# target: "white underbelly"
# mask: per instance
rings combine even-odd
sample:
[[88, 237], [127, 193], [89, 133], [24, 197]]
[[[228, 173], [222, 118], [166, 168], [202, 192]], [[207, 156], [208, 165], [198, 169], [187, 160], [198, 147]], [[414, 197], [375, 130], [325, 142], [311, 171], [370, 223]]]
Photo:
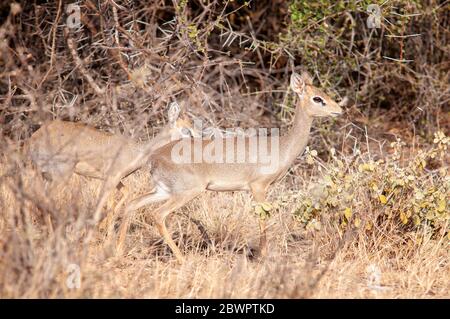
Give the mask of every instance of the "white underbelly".
[[212, 182], [208, 184], [207, 189], [207, 190], [214, 191], [238, 191], [249, 190], [249, 187], [247, 183], [242, 183], [230, 181], [222, 181], [218, 182]]

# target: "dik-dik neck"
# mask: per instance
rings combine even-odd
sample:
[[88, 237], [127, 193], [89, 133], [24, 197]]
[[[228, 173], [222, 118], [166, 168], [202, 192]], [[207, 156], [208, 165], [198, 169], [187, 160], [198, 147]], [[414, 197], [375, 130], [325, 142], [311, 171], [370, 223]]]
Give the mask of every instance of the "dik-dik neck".
[[289, 165], [294, 161], [296, 157], [300, 155], [304, 150], [308, 142], [309, 138], [310, 131], [313, 119], [313, 117], [309, 116], [306, 112], [301, 100], [297, 106], [293, 125], [286, 135], [281, 137], [280, 158], [283, 162]]
[[144, 143], [143, 143], [139, 146], [141, 150], [145, 152], [149, 155], [156, 150], [169, 143], [175, 138], [175, 133], [173, 133], [171, 127], [168, 125], [166, 125], [152, 138], [148, 141]]

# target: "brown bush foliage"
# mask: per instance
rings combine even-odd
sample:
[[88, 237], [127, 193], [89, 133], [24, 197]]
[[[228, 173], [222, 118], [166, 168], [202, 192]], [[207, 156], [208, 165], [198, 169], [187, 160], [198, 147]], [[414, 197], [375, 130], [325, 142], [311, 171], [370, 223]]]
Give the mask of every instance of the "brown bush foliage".
[[416, 132], [431, 139], [433, 130], [449, 123], [444, 107], [448, 105], [449, 94], [448, 3], [444, 1], [395, 1], [382, 8], [383, 19], [381, 29], [367, 29], [366, 2], [357, 4], [352, 1], [321, 2], [316, 5], [297, 0], [292, 2], [280, 1], [235, 2], [221, 1], [124, 1], [120, 3], [109, 1], [87, 1], [80, 5], [81, 27], [74, 30], [66, 26], [72, 12], [67, 12], [69, 2], [5, 2], [1, 7], [1, 65], [0, 92], [3, 97], [1, 110], [2, 134], [15, 139], [22, 139], [29, 135], [28, 126], [38, 124], [45, 118], [59, 118], [84, 121], [99, 127], [141, 135], [144, 125], [154, 123], [161, 118], [163, 106], [172, 99], [186, 100], [189, 112], [222, 126], [266, 124], [276, 119], [273, 115], [285, 116], [286, 112], [280, 108], [280, 101], [286, 101], [286, 82], [295, 65], [307, 68], [337, 95], [349, 95], [355, 104], [349, 113], [354, 123], [366, 125], [368, 121], [383, 122], [405, 121]]

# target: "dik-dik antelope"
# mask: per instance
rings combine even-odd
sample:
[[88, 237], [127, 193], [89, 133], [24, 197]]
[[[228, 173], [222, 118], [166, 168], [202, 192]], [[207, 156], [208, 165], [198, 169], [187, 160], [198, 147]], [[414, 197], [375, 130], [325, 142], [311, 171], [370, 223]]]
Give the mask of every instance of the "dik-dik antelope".
[[[172, 103], [169, 109], [169, 123], [151, 140], [145, 144], [139, 145], [132, 140], [121, 135], [104, 132], [84, 124], [57, 120], [47, 122], [32, 135], [25, 145], [24, 149], [26, 154], [46, 179], [54, 181], [54, 187], [65, 182], [73, 173], [98, 179], [107, 180], [109, 176], [113, 176], [120, 172], [120, 180], [134, 171], [138, 166], [130, 167], [129, 165], [140, 153], [142, 148], [151, 149], [156, 149], [183, 135], [182, 129], [192, 129], [193, 125], [190, 121], [184, 118], [179, 118], [180, 108], [177, 103]], [[122, 198], [117, 205], [119, 208], [125, 199], [127, 191], [121, 181], [117, 180], [116, 186], [122, 193]], [[112, 217], [108, 213], [108, 220]]]
[[[245, 152], [245, 154], [235, 154], [245, 159], [243, 162], [231, 163], [224, 161], [220, 163], [200, 162], [176, 163], [173, 159], [173, 150], [181, 141], [172, 142], [160, 148], [148, 156], [152, 181], [154, 187], [152, 192], [136, 198], [126, 205], [125, 209], [124, 220], [119, 230], [118, 249], [121, 250], [124, 243], [131, 212], [149, 204], [166, 201], [153, 212], [158, 230], [179, 261], [183, 259], [182, 254], [169, 234], [165, 222], [167, 216], [206, 190], [215, 191], [239, 191], [250, 190], [255, 200], [261, 205], [265, 200], [268, 187], [285, 174], [294, 161], [304, 150], [307, 144], [312, 123], [314, 117], [336, 116], [342, 113], [341, 107], [331, 98], [321, 90], [313, 85], [311, 76], [304, 71], [301, 75], [293, 73], [290, 80], [291, 89], [298, 95], [299, 99], [296, 108], [293, 126], [286, 135], [279, 137], [278, 162], [275, 168], [268, 173], [258, 161], [250, 160], [260, 155], [251, 153], [248, 147], [238, 150], [236, 148], [224, 150], [223, 157], [227, 157], [227, 152]], [[192, 138], [189, 139], [191, 154], [190, 158], [194, 157], [194, 152], [200, 152], [214, 141], [207, 139], [199, 140]], [[263, 257], [266, 253], [267, 247], [265, 219], [260, 218], [260, 233], [259, 252]], [[237, 137], [228, 137], [236, 140], [230, 145], [237, 145]], [[250, 145], [249, 138], [245, 137], [246, 145]], [[227, 144], [226, 137], [221, 145]]]

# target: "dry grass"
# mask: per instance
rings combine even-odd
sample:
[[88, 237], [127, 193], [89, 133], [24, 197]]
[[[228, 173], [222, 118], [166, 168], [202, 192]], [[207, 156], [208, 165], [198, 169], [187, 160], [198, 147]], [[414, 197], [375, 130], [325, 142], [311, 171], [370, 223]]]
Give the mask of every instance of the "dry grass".
[[[117, 256], [104, 232], [90, 224], [89, 213], [93, 208], [102, 183], [75, 175], [64, 189], [53, 192], [54, 200], [42, 201], [45, 191], [38, 186], [39, 177], [29, 168], [7, 177], [8, 168], [14, 171], [14, 166], [3, 165], [1, 172], [0, 208], [2, 213], [0, 245], [0, 298], [104, 297], [139, 298], [370, 298], [450, 298], [450, 269], [447, 234], [433, 235], [424, 228], [407, 231], [401, 230], [397, 219], [379, 221], [376, 208], [370, 208], [370, 199], [354, 209], [354, 213], [363, 216], [364, 223], [371, 222], [375, 227], [370, 233], [363, 227], [342, 228], [334, 219], [323, 216], [321, 228], [307, 226], [294, 216], [305, 199], [311, 197], [311, 182], [320, 179], [324, 172], [297, 165], [290, 176], [273, 186], [269, 197], [274, 200], [283, 198], [282, 204], [269, 220], [269, 256], [263, 260], [256, 260], [250, 257], [252, 247], [256, 247], [259, 233], [250, 195], [246, 193], [206, 193], [169, 218], [169, 228], [186, 255], [185, 264], [178, 264], [168, 248], [161, 240], [151, 221], [151, 206], [137, 213], [128, 235], [125, 256]], [[145, 191], [147, 176], [144, 170], [128, 178], [126, 184], [133, 187], [133, 197]], [[80, 267], [81, 279], [79, 288], [69, 289], [74, 273], [71, 263]], [[51, 235], [44, 219], [47, 213], [51, 213], [54, 227]], [[199, 231], [198, 222], [206, 230], [207, 238]], [[355, 193], [362, 194], [364, 189], [354, 189]], [[45, 206], [54, 208], [46, 213]], [[35, 203], [43, 205], [39, 211]], [[323, 163], [329, 168], [333, 163]], [[329, 213], [325, 208], [322, 215]]]

